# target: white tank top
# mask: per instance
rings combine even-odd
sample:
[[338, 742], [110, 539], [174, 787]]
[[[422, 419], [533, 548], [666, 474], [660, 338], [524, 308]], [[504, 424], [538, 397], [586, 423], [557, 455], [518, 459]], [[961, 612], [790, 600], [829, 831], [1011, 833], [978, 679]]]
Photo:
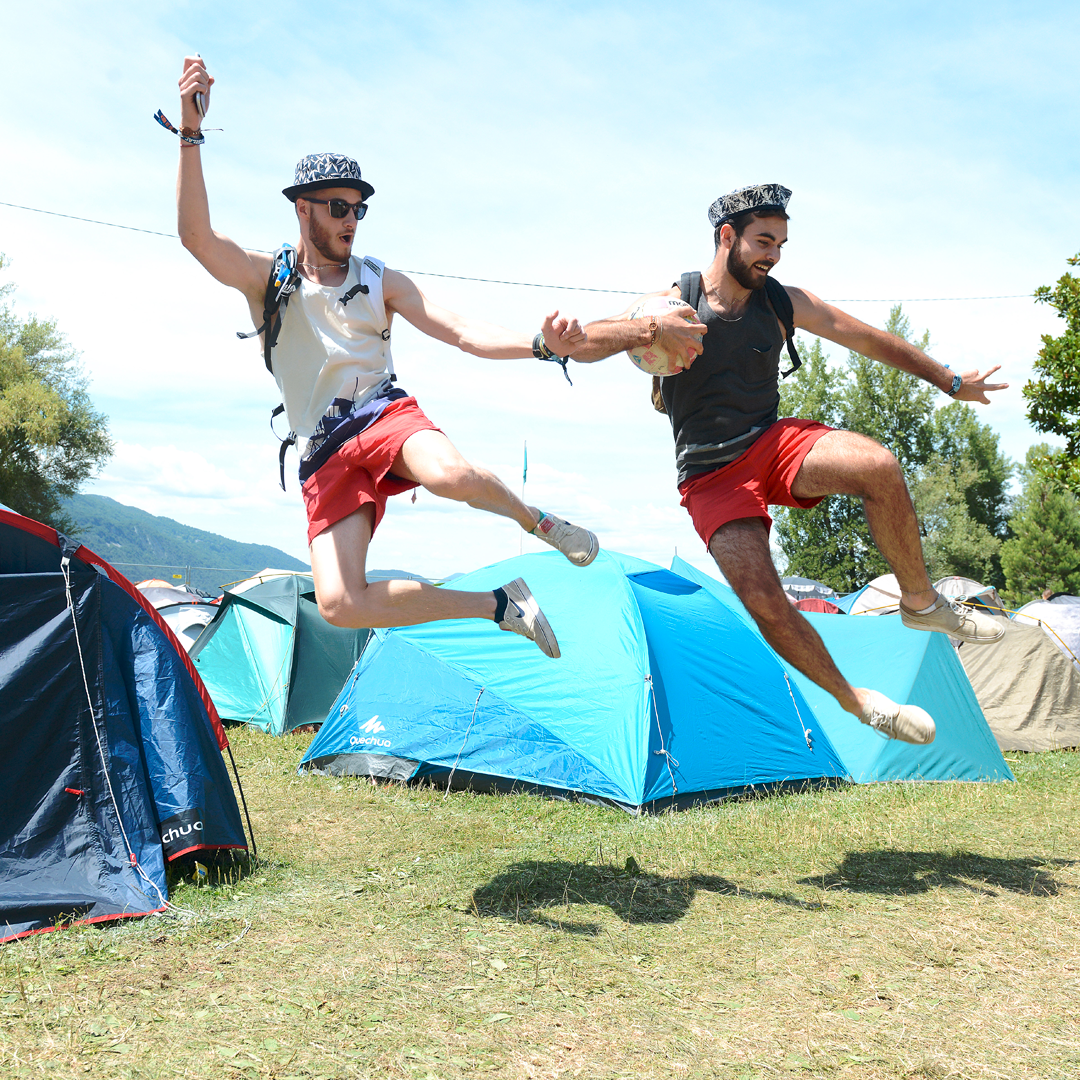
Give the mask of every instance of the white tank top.
[[[383, 262], [370, 257], [352, 257], [345, 282], [331, 288], [304, 279], [285, 309], [278, 341], [272, 353], [273, 373], [279, 387], [291, 430], [303, 438], [309, 437], [334, 398], [358, 400], [393, 373], [389, 329], [383, 299]], [[341, 299], [361, 282], [369, 288], [366, 294], [356, 290], [344, 305]]]

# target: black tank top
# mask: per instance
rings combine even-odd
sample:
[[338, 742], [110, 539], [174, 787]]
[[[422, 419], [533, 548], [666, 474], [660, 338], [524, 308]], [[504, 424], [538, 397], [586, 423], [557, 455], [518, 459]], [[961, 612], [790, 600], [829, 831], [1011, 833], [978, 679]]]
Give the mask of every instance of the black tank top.
[[704, 351], [687, 371], [660, 380], [662, 397], [673, 428], [679, 484], [696, 475], [713, 471], [739, 457], [777, 418], [779, 403], [778, 377], [779, 357], [785, 337], [763, 288], [752, 292], [743, 316], [733, 321], [724, 320], [711, 308], [702, 290], [697, 310], [699, 320], [709, 328], [702, 339]]

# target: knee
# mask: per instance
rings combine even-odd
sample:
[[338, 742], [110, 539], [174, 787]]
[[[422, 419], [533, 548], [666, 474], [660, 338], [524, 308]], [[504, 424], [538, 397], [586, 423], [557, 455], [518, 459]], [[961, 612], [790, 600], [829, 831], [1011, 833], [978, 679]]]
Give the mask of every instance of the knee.
[[742, 587], [737, 592], [743, 604], [762, 631], [767, 632], [782, 625], [791, 619], [794, 612], [790, 602], [781, 588], [772, 589], [754, 584]]
[[369, 626], [369, 621], [366, 616], [366, 606], [364, 602], [366, 587], [351, 590], [344, 588], [318, 591], [316, 599], [319, 614], [330, 625], [341, 628], [354, 629]]
[[433, 494], [446, 498], [465, 500], [472, 496], [481, 478], [480, 471], [466, 461], [462, 460], [457, 462], [441, 462], [434, 465], [423, 481], [423, 486]]
[[863, 464], [862, 474], [868, 495], [884, 487], [893, 487], [905, 484], [902, 470], [896, 456], [885, 447], [875, 443], [866, 452]]

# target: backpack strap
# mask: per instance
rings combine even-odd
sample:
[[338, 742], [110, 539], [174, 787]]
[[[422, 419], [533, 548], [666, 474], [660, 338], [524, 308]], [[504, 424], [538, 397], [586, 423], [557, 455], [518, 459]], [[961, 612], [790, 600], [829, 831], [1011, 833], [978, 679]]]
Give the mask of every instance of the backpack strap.
[[775, 314], [785, 328], [787, 350], [793, 366], [787, 371], [781, 373], [784, 379], [792, 374], [801, 366], [802, 362], [794, 343], [794, 313], [792, 301], [785, 288], [777, 281], [770, 276], [765, 281], [766, 296]]
[[[290, 430], [286, 438], [280, 439], [279, 462], [280, 486], [284, 492], [286, 489], [284, 467], [286, 453], [290, 446], [295, 446], [297, 441], [296, 432]], [[284, 403], [280, 403], [272, 410], [270, 422], [271, 431], [277, 436], [273, 425], [275, 419], [285, 411]]]
[[[383, 340], [389, 342], [390, 338], [389, 320], [386, 315], [383, 287], [383, 276], [386, 265], [375, 257], [364, 256], [358, 269], [358, 279], [361, 283], [360, 290], [368, 296], [370, 306]], [[387, 369], [392, 382], [397, 382], [397, 377], [394, 370], [391, 352], [387, 349]]]
[[264, 295], [263, 324], [253, 332], [237, 332], [237, 338], [245, 339], [264, 334], [264, 362], [268, 371], [273, 374], [271, 351], [276, 344], [280, 333], [282, 318], [289, 299], [299, 286], [301, 279], [297, 266], [296, 249], [286, 243], [276, 251]]
[[682, 274], [678, 283], [683, 302], [687, 303], [697, 311], [701, 295], [701, 274], [696, 271]]
[[[701, 272], [688, 272], [681, 275], [680, 280], [672, 284], [679, 288], [682, 301], [690, 305], [697, 312], [701, 294]], [[661, 387], [663, 382], [659, 376], [652, 376], [651, 401], [656, 411], [666, 415], [667, 410], [663, 400]]]

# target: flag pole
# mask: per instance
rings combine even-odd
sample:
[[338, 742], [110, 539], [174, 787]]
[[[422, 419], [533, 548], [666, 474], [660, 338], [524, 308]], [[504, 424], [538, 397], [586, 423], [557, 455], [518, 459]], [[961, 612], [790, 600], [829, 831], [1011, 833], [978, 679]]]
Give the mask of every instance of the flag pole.
[[[523, 468], [521, 497], [523, 504], [525, 499], [525, 487], [527, 476], [527, 440], [523, 440]], [[524, 529], [519, 534], [519, 557], [523, 551], [523, 541]]]

